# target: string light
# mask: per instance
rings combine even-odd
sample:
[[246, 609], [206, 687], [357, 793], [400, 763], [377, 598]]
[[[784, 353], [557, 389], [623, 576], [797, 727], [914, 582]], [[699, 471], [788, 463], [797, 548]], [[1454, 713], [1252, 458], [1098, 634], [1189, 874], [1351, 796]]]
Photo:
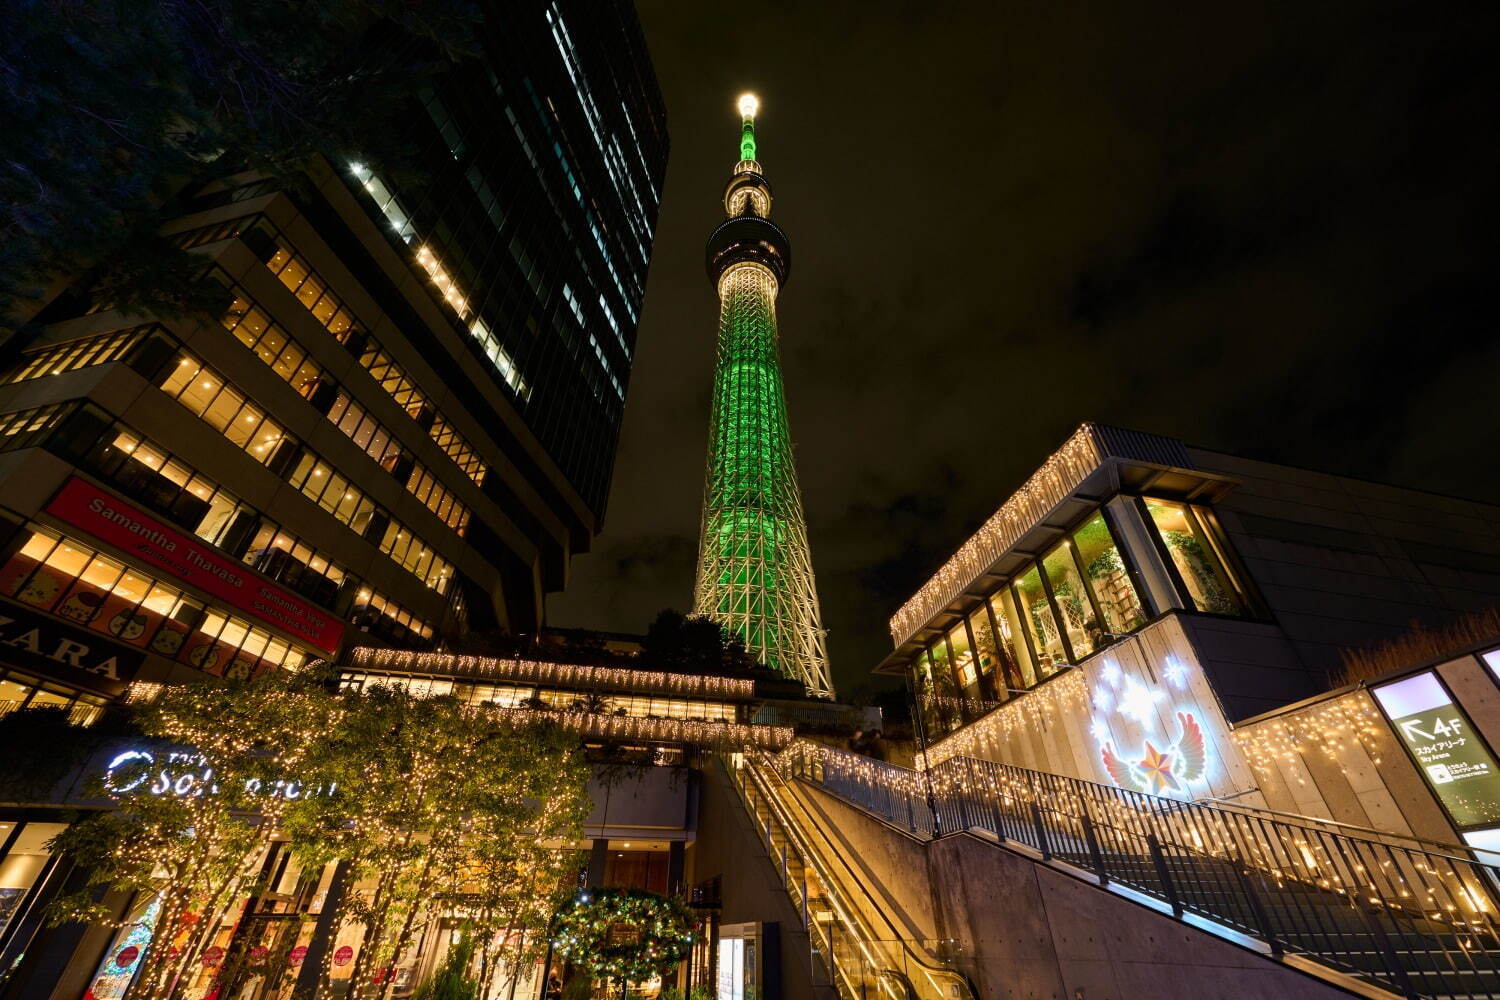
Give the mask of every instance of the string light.
[[715, 698], [750, 699], [754, 698], [754, 681], [750, 679], [641, 670], [631, 667], [607, 667], [518, 659], [359, 647], [351, 652], [349, 659], [352, 666], [399, 672], [490, 678], [574, 687]]
[[897, 647], [944, 608], [1032, 528], [1037, 525], [1102, 463], [1107, 453], [1100, 441], [1097, 426], [1085, 422], [958, 550], [892, 617], [888, 628]]

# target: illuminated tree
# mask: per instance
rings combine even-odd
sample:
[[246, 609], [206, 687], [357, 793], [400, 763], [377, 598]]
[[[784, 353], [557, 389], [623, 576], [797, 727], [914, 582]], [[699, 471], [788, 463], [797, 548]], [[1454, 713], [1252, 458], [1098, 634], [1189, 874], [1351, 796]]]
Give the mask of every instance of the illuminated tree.
[[171, 994], [173, 985], [200, 956], [222, 910], [254, 881], [263, 855], [292, 794], [324, 800], [315, 790], [286, 783], [302, 770], [335, 710], [317, 676], [275, 673], [244, 681], [216, 680], [164, 689], [152, 703], [134, 709], [134, 722], [148, 741], [118, 755], [106, 778], [96, 782], [95, 792], [113, 801], [115, 809], [94, 813], [71, 825], [52, 844], [90, 873], [87, 889], [55, 900], [48, 915], [52, 922], [88, 921], [118, 928], [131, 921], [120, 921], [97, 900], [103, 888], [138, 892], [157, 900], [157, 925], [124, 1000], [151, 1000]]
[[[550, 858], [538, 848], [543, 840], [574, 840], [587, 807], [587, 772], [576, 738], [537, 723], [515, 729], [502, 714], [464, 705], [450, 697], [423, 698], [377, 684], [342, 696], [337, 724], [322, 741], [312, 771], [322, 782], [337, 783], [339, 793], [325, 802], [300, 802], [287, 811], [286, 828], [295, 849], [309, 863], [346, 860], [353, 879], [375, 879], [369, 899], [347, 892], [335, 916], [335, 926], [361, 925], [363, 938], [351, 975], [350, 1000], [373, 1000], [392, 986], [389, 970], [410, 945], [434, 896], [472, 900], [485, 970], [498, 954], [493, 934], [511, 922], [526, 930], [536, 925], [536, 897], [552, 895]], [[320, 971], [319, 995], [328, 990], [331, 954]], [[518, 907], [514, 916], [504, 911], [507, 902]]]

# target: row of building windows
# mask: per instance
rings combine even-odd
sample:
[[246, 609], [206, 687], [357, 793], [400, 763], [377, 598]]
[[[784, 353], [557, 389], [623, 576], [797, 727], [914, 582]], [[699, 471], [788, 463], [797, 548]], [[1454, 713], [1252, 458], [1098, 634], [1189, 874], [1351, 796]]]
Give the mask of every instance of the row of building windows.
[[[436, 555], [434, 549], [366, 497], [364, 493], [313, 452], [303, 447], [289, 481], [301, 492], [360, 535], [367, 536], [380, 524], [377, 547], [437, 593], [446, 593], [453, 575], [453, 565]], [[293, 446], [296, 441], [221, 377], [183, 350], [160, 387], [264, 465]]]
[[73, 400], [39, 406], [0, 415], [0, 453], [38, 446], [50, 436], [61, 420], [71, 413], [75, 407]]
[[722, 722], [736, 722], [738, 709], [734, 703], [633, 694], [617, 695], [523, 685], [477, 683], [445, 679], [349, 673], [341, 676], [340, 687], [345, 690], [358, 690], [368, 685], [394, 687], [420, 697], [452, 696], [464, 704], [511, 708], [534, 706], [559, 711], [586, 711], [591, 713], [632, 717]]
[[69, 723], [78, 726], [90, 726], [102, 713], [106, 703], [105, 698], [0, 666], [0, 717], [20, 709], [53, 708], [67, 711]]
[[[45, 444], [66, 417], [79, 413], [57, 448], [76, 463], [205, 540], [294, 590], [332, 608], [341, 586], [354, 580], [346, 569], [301, 541], [160, 446], [93, 405], [71, 401], [0, 416], [0, 452]], [[433, 630], [391, 600], [361, 589], [355, 611], [371, 610], [416, 635], [430, 639]], [[5, 435], [4, 428], [13, 423], [43, 428], [41, 433]]]
[[12, 384], [52, 375], [61, 374], [118, 360], [135, 347], [152, 327], [148, 324], [74, 340], [25, 352], [5, 378], [4, 384]]
[[[324, 415], [387, 471], [404, 475], [407, 489], [460, 535], [465, 532], [470, 516], [469, 510], [445, 487], [433, 488], [436, 479], [428, 469], [408, 454], [392, 433], [353, 399], [348, 391], [339, 386], [332, 405]], [[311, 360], [299, 345], [238, 287], [234, 287], [235, 299], [223, 318], [223, 325], [298, 392], [321, 409], [316, 399], [320, 386], [337, 387], [337, 382], [319, 365]]]
[[[443, 300], [455, 313], [503, 380], [522, 401], [529, 401], [531, 394], [531, 385], [523, 376], [517, 363], [485, 320], [470, 306], [468, 299], [439, 256], [432, 248], [424, 244], [416, 248], [415, 262], [429, 278]], [[351, 170], [388, 222], [406, 244], [410, 245], [417, 236], [410, 215], [382, 180], [361, 165], [354, 164]]]
[[77, 540], [46, 528], [32, 527], [21, 549], [0, 570], [0, 590], [23, 602], [109, 636], [121, 642], [144, 648], [218, 676], [246, 676], [263, 669], [300, 667], [313, 654], [241, 618], [192, 597]]
[[265, 245], [252, 247], [276, 276], [332, 335], [358, 355], [360, 364], [390, 396], [422, 426], [427, 415], [435, 416], [428, 433], [464, 473], [481, 486], [488, 468], [471, 445], [447, 424], [410, 378], [381, 347], [368, 328], [292, 246], [283, 234], [265, 216], [249, 216], [176, 234], [179, 245], [193, 247], [233, 238], [246, 238], [249, 243]]
[[[1146, 623], [1146, 615], [1124, 554], [1102, 511], [1098, 512], [984, 598], [979, 605], [921, 650], [913, 660], [913, 671], [923, 703], [930, 707], [926, 723], [947, 730], [968, 720], [959, 717], [964, 703], [1005, 701], [1081, 660]], [[1183, 591], [1195, 610], [1217, 614], [1245, 614], [1247, 604], [1206, 509], [1168, 500], [1146, 498], [1139, 501]]]

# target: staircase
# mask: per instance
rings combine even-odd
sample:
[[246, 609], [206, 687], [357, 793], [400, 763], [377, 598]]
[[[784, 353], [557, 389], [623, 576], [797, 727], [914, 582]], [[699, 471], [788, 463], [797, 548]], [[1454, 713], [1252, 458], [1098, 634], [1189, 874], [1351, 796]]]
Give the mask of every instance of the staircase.
[[963, 832], [976, 834], [1225, 937], [1245, 939], [1270, 956], [1337, 981], [1351, 978], [1397, 996], [1415, 998], [1500, 998], [1500, 910], [1497, 906], [1497, 871], [1460, 846], [1404, 846], [1378, 834], [1357, 836], [1317, 821], [1297, 822], [1268, 813], [1184, 802], [972, 758], [954, 757], [924, 772], [913, 771], [801, 740], [777, 756], [775, 766], [784, 776], [811, 785], [919, 840]]
[[976, 1000], [968, 979], [955, 963], [948, 942], [918, 938], [906, 933], [899, 918], [889, 912], [889, 902], [876, 896], [804, 801], [802, 792], [761, 755], [735, 755], [720, 758], [720, 764], [755, 826], [766, 851], [795, 907], [801, 911], [802, 923], [809, 936], [815, 973], [822, 973], [823, 985], [845, 1000]]

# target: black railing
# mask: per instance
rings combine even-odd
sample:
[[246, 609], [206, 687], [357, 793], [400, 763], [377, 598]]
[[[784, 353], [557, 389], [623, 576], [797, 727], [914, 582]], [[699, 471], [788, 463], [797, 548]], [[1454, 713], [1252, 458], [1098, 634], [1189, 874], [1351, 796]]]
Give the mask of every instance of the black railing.
[[784, 778], [764, 763], [768, 754], [726, 755], [720, 759], [792, 904], [799, 912], [814, 965], [815, 987], [825, 987], [843, 1000], [974, 1000], [968, 976], [958, 968], [952, 940], [906, 938], [863, 888], [851, 892], [826, 850], [820, 849], [806, 817], [798, 818], [796, 807], [785, 799]]
[[921, 773], [812, 743], [798, 741], [778, 756], [778, 767], [923, 840], [960, 831], [983, 831], [1004, 844], [1022, 845], [1045, 861], [1068, 866], [1102, 885], [1114, 884], [1152, 898], [1179, 918], [1190, 915], [1261, 941], [1274, 957], [1293, 952], [1408, 997], [1500, 997], [1500, 919], [1497, 915], [1497, 868], [1460, 849], [1445, 852], [1413, 848], [1259, 814], [1182, 801], [969, 757], [954, 757]]

